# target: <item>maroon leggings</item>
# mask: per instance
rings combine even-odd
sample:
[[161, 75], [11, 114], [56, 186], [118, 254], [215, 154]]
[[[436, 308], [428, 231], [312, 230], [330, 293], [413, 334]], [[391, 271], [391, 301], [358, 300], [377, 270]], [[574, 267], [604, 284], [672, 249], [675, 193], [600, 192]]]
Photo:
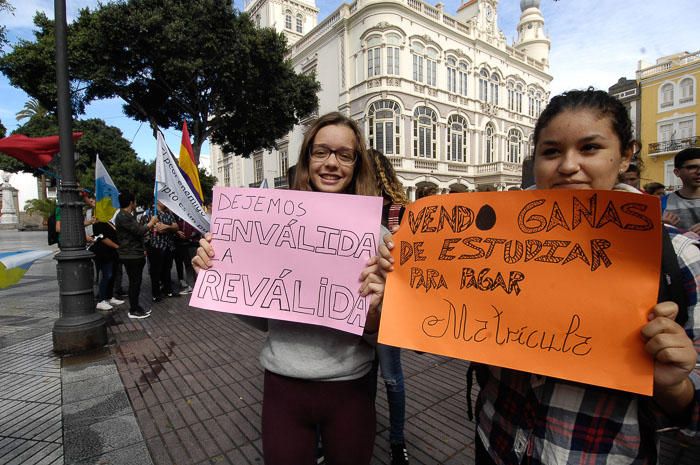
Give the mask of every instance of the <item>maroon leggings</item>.
[[356, 380], [327, 382], [306, 380], [282, 376], [265, 371], [262, 424], [264, 460], [266, 465], [305, 465], [315, 463], [316, 437], [317, 426], [320, 430], [326, 462], [330, 465], [360, 465], [369, 464], [372, 457], [375, 434], [375, 411], [370, 388], [368, 375]]

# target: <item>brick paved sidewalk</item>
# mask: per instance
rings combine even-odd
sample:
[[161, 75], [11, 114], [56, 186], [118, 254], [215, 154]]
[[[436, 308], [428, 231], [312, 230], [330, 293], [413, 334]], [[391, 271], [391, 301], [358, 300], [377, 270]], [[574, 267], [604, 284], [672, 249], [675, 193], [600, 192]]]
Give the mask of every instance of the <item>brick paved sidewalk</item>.
[[[129, 320], [124, 311], [117, 313], [109, 330], [113, 342], [111, 351], [154, 463], [159, 464], [263, 464], [260, 426], [263, 374], [257, 359], [265, 336], [230, 315], [187, 307], [188, 297], [179, 297], [154, 304], [152, 316], [144, 320]], [[412, 464], [473, 464], [473, 423], [466, 420], [465, 381], [466, 363], [427, 354], [420, 355], [406, 350], [403, 354], [407, 396], [407, 442]], [[387, 400], [384, 387], [380, 384], [377, 397], [378, 429], [373, 464], [389, 464]]]

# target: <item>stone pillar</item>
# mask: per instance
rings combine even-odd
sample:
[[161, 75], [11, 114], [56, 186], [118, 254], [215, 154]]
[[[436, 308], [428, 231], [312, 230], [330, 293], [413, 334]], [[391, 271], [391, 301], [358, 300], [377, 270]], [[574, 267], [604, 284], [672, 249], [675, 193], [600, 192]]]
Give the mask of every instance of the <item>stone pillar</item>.
[[0, 211], [0, 229], [17, 229], [19, 221], [18, 218], [18, 213], [15, 207], [15, 198], [17, 190], [9, 184], [10, 173], [3, 173], [2, 177], [3, 181], [2, 188], [2, 207]]

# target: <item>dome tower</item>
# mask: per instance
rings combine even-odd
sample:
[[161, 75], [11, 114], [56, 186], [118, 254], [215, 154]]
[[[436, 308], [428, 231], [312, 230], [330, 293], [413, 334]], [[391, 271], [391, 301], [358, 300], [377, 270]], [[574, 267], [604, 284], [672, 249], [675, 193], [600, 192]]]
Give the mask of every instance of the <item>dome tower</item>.
[[520, 0], [521, 14], [517, 29], [518, 34], [514, 44], [515, 49], [521, 51], [530, 57], [547, 65], [549, 62], [550, 40], [545, 34], [544, 29], [544, 18], [539, 8], [540, 4], [540, 0]]

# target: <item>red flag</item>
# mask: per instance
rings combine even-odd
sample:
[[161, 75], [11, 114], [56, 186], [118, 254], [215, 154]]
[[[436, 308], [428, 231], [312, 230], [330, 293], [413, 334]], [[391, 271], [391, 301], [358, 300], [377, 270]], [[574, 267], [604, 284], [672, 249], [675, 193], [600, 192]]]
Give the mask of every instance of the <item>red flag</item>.
[[[37, 168], [45, 166], [52, 161], [53, 157], [60, 151], [59, 140], [59, 136], [52, 136], [33, 138], [20, 134], [16, 134], [5, 138], [0, 139], [0, 151], [25, 163], [33, 168]], [[74, 142], [82, 136], [83, 132], [74, 132], [72, 135]]]

